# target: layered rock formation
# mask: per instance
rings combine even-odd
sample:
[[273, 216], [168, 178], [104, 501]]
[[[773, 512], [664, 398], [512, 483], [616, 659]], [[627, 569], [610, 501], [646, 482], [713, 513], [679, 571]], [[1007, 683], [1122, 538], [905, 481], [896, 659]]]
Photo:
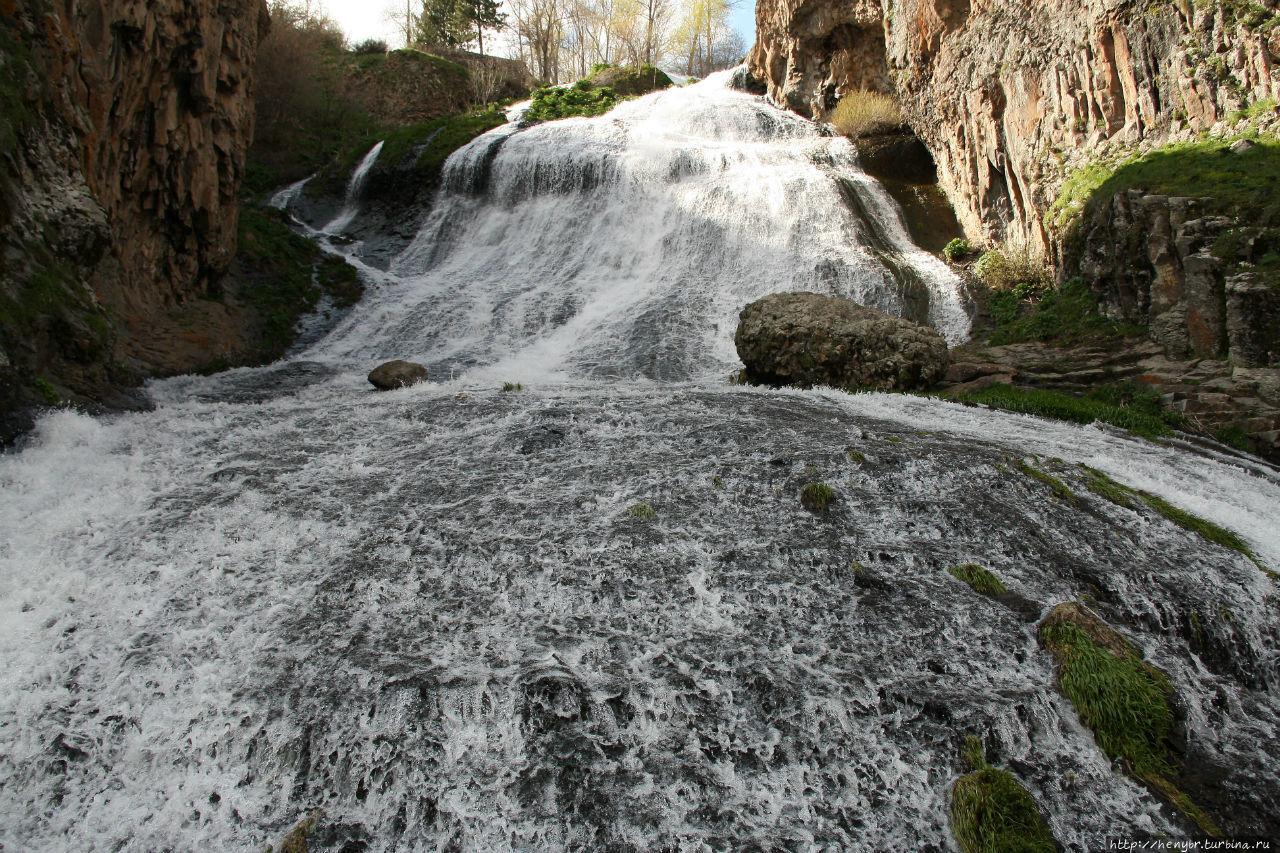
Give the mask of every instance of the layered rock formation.
[[3, 226], [4, 262], [0, 293], [3, 352], [0, 356], [0, 404], [12, 433], [22, 419], [13, 413], [32, 402], [66, 399], [102, 403], [126, 383], [130, 369], [151, 370], [158, 352], [168, 352], [163, 322], [194, 299], [219, 297], [221, 279], [235, 255], [237, 194], [253, 126], [254, 62], [258, 40], [270, 25], [264, 0], [217, 0], [45, 4], [31, 0], [0, 2], [0, 96], [6, 119], [0, 174], [0, 222]]
[[971, 240], [988, 241], [1008, 238], [1050, 245], [1042, 219], [1070, 169], [1111, 150], [1159, 144], [1183, 132], [1208, 129], [1232, 111], [1280, 93], [1280, 79], [1273, 67], [1280, 52], [1273, 0], [1204, 3], [1191, 0], [1089, 0], [1070, 4], [1029, 0], [762, 0], [757, 5], [757, 40], [748, 61], [776, 101], [806, 115], [821, 117], [847, 91], [863, 88], [896, 94], [911, 124], [935, 156], [943, 183]]

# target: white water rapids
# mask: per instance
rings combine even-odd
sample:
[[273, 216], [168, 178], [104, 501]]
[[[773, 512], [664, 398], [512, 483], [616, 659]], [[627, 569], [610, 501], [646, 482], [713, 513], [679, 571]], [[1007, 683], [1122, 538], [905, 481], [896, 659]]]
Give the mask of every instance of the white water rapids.
[[[1182, 703], [1188, 756], [1221, 782], [1239, 812], [1276, 826], [1280, 787], [1280, 663], [1275, 582], [1241, 554], [1210, 544], [1146, 509], [1122, 509], [1085, 490], [1081, 462], [1239, 532], [1265, 565], [1280, 569], [1280, 479], [1272, 469], [1082, 427], [910, 397], [729, 387], [736, 311], [765, 293], [809, 288], [932, 319], [954, 342], [968, 331], [956, 284], [939, 261], [911, 246], [887, 195], [859, 170], [849, 144], [714, 80], [625, 103], [604, 117], [496, 129], [453, 156], [435, 211], [388, 273], [366, 268], [368, 295], [327, 337], [274, 366], [152, 383], [157, 411], [95, 419], [67, 411], [48, 414], [23, 450], [0, 457], [0, 848], [7, 850], [261, 850], [317, 806], [326, 809], [312, 851], [720, 851], [955, 850], [947, 807], [966, 732], [984, 737], [991, 760], [1018, 775], [1068, 849], [1099, 849], [1107, 836], [1180, 833], [1172, 812], [1108, 762], [1054, 686], [1052, 661], [1035, 643], [1035, 615], [1060, 601], [1086, 600], [1170, 677]], [[976, 594], [945, 570], [966, 560], [983, 563], [1032, 604], [1022, 614]], [[426, 362], [436, 381], [385, 394], [370, 390], [364, 374], [389, 357]], [[1055, 471], [1078, 495], [1073, 506], [1015, 468], [1022, 458]], [[812, 479], [831, 484], [838, 500], [822, 515], [801, 508], [797, 492]], [[652, 520], [628, 514], [641, 501], [655, 508]]]

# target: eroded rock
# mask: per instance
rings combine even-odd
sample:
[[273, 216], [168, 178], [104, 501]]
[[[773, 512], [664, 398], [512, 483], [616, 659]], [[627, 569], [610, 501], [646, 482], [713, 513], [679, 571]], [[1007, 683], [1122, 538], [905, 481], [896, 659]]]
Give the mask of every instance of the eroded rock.
[[368, 376], [368, 381], [379, 390], [391, 390], [410, 386], [426, 380], [428, 376], [426, 368], [422, 364], [401, 360], [392, 360], [377, 367]]
[[947, 366], [947, 346], [940, 333], [926, 326], [891, 316], [848, 299], [811, 293], [789, 293], [769, 295], [744, 307], [735, 337], [735, 346], [746, 367], [748, 380], [765, 384], [901, 390], [928, 386], [942, 376]]

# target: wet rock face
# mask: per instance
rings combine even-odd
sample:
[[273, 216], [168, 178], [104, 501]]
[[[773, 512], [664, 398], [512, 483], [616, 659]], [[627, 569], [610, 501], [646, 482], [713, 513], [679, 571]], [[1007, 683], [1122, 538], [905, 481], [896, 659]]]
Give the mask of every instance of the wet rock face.
[[1041, 217], [1056, 196], [1066, 172], [1112, 146], [1149, 141], [1158, 145], [1179, 132], [1205, 130], [1237, 108], [1280, 93], [1267, 38], [1227, 4], [1082, 2], [1068, 4], [954, 0], [760, 0], [757, 9], [757, 41], [748, 59], [752, 72], [767, 82], [771, 98], [805, 115], [823, 117], [846, 91], [862, 88], [896, 93], [911, 124], [935, 155], [941, 179], [971, 239], [1013, 238], [1048, 243]]
[[947, 347], [941, 335], [929, 327], [888, 315], [846, 299], [810, 293], [771, 294], [744, 307], [734, 341], [750, 380], [767, 384], [811, 386], [822, 385], [847, 388], [908, 389], [929, 386], [943, 374], [947, 365]]
[[4, 316], [4, 345], [15, 392], [3, 405], [22, 405], [24, 388], [35, 376], [49, 380], [62, 398], [102, 401], [119, 383], [118, 360], [149, 370], [157, 316], [197, 297], [218, 295], [219, 281], [235, 254], [238, 191], [253, 124], [254, 65], [258, 40], [270, 25], [264, 0], [213, 0], [60, 4], [54, 7], [31, 0], [11, 0], [0, 19], [6, 105], [18, 102], [12, 151], [0, 166], [0, 215], [5, 262], [0, 288], [11, 309]]

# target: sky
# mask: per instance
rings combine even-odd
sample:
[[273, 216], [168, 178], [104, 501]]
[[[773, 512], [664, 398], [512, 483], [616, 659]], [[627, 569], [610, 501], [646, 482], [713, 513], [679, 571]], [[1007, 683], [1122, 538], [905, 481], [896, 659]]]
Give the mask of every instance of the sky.
[[[352, 44], [371, 38], [385, 39], [393, 48], [401, 45], [402, 37], [396, 35], [395, 26], [388, 21], [388, 11], [392, 6], [393, 0], [321, 0], [314, 5], [321, 6], [340, 26]], [[754, 0], [737, 0], [730, 17], [730, 25], [741, 34], [748, 49], [754, 42]], [[403, 0], [397, 6], [403, 11]]]

